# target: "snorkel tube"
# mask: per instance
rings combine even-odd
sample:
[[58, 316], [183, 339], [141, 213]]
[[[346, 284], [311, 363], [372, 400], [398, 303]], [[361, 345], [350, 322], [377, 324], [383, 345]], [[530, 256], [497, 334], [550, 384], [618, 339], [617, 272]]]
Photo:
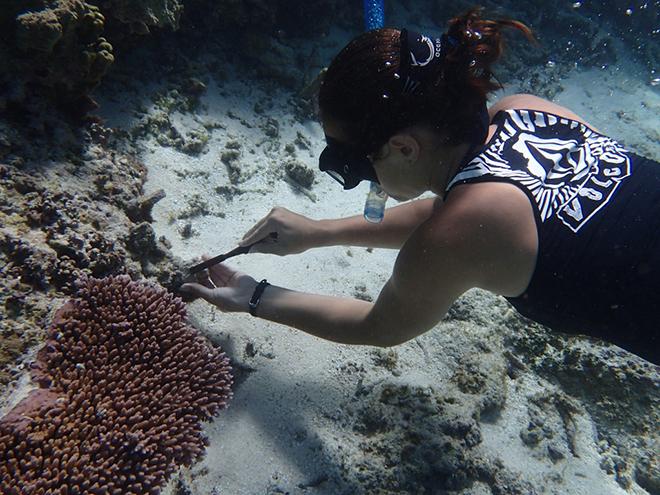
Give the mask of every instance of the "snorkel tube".
[[[371, 182], [369, 192], [366, 199], [364, 210], [364, 218], [371, 223], [380, 223], [384, 217], [385, 204], [388, 197], [379, 184], [375, 182]], [[382, 28], [384, 24], [384, 4], [383, 0], [364, 0], [363, 5], [364, 11], [365, 27], [367, 31]]]
[[363, 4], [364, 8], [365, 27], [367, 31], [382, 28], [384, 24], [384, 4], [383, 0], [364, 0]]

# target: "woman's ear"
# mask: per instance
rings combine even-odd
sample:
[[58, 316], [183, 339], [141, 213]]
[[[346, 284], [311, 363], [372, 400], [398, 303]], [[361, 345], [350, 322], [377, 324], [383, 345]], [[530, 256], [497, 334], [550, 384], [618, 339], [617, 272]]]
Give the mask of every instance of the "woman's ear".
[[400, 153], [407, 162], [413, 163], [418, 159], [420, 152], [419, 142], [411, 134], [394, 134], [388, 141], [391, 151], [395, 153]]

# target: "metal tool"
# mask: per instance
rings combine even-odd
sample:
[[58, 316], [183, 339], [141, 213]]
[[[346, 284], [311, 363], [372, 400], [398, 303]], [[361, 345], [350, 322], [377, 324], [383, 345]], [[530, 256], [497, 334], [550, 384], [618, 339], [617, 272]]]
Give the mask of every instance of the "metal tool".
[[252, 246], [262, 242], [267, 239], [277, 239], [277, 232], [271, 232], [268, 236], [260, 240], [245, 246], [238, 247], [226, 253], [211, 258], [189, 268], [189, 273], [194, 274], [198, 273], [208, 268], [224, 261], [229, 258], [242, 254], [248, 253]]

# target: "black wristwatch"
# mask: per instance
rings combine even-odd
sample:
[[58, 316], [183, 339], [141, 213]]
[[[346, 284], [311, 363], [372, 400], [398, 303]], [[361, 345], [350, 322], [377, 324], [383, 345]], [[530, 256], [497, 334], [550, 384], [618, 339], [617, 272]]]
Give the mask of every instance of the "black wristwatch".
[[256, 311], [261, 299], [262, 294], [265, 289], [269, 284], [266, 279], [262, 279], [256, 287], [249, 301], [248, 305], [249, 309], [249, 313], [253, 316], [257, 316]]

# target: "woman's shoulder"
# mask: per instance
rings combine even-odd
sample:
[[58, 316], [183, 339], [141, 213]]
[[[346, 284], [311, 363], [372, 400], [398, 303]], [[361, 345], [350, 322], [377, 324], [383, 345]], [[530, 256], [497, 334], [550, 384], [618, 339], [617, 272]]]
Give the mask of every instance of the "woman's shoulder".
[[468, 263], [476, 270], [479, 281], [477, 286], [507, 296], [519, 295], [527, 287], [534, 267], [538, 246], [536, 224], [533, 208], [527, 196], [517, 187], [509, 183], [483, 182], [456, 186], [446, 200], [418, 230], [425, 240], [421, 245], [437, 248], [440, 254], [445, 247], [452, 251], [455, 263], [462, 260]]
[[489, 109], [489, 116], [492, 120], [495, 115], [501, 111], [521, 109], [544, 112], [580, 122], [593, 129], [600, 132], [581, 117], [569, 109], [545, 99], [529, 94], [515, 94], [498, 99]]

